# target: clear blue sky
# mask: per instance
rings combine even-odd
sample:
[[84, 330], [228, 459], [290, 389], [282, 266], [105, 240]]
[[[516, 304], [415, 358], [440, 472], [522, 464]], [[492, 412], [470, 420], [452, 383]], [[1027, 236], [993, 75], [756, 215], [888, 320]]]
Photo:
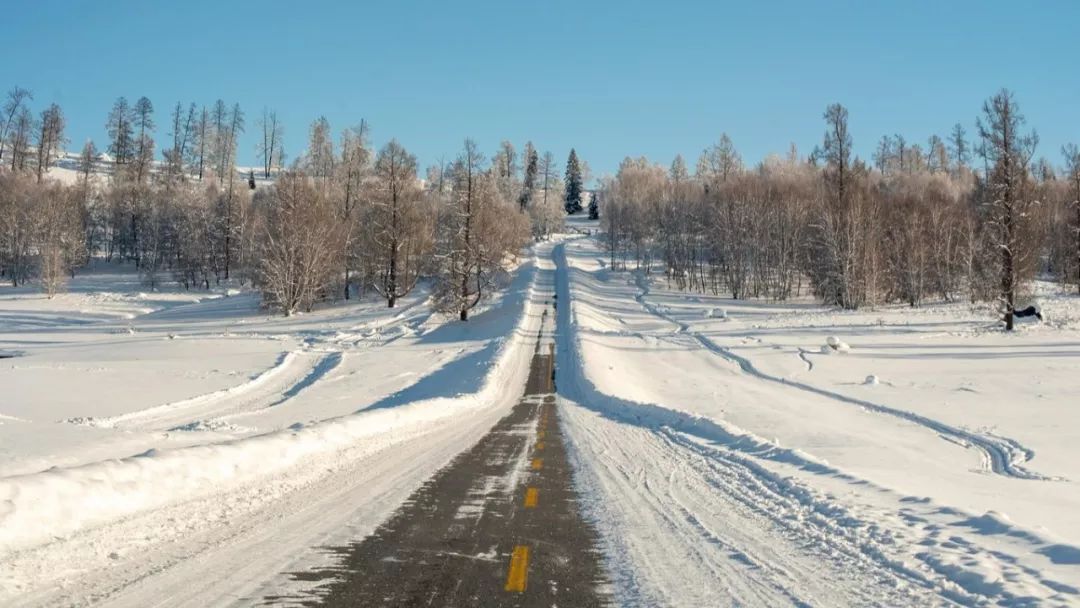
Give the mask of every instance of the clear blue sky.
[[457, 155], [464, 137], [474, 137], [489, 156], [503, 138], [520, 147], [529, 139], [563, 160], [572, 145], [598, 174], [613, 171], [625, 155], [644, 155], [666, 164], [680, 151], [690, 162], [725, 130], [750, 163], [795, 143], [804, 154], [821, 139], [824, 106], [837, 100], [849, 108], [858, 153], [867, 158], [881, 135], [899, 133], [919, 143], [961, 121], [972, 132], [982, 101], [1002, 86], [1013, 89], [1029, 122], [1042, 136], [1039, 152], [1058, 164], [1061, 144], [1080, 140], [1080, 3], [1073, 0], [1019, 2], [1007, 0], [908, 2], [849, 1], [529, 2], [179, 1], [61, 0], [14, 3], [3, 11], [4, 60], [0, 60], [0, 88], [18, 84], [35, 91], [34, 111], [55, 100], [66, 112], [73, 149], [89, 137], [104, 148], [104, 121], [114, 98], [148, 96], [156, 106], [160, 142], [166, 141], [168, 114], [175, 102], [239, 102], [247, 114], [248, 132], [240, 144], [240, 163], [255, 164], [255, 119], [265, 105], [278, 111], [286, 126], [286, 149], [292, 159], [302, 152], [309, 122], [324, 114], [336, 131], [367, 118], [377, 146], [395, 136], [425, 164]]

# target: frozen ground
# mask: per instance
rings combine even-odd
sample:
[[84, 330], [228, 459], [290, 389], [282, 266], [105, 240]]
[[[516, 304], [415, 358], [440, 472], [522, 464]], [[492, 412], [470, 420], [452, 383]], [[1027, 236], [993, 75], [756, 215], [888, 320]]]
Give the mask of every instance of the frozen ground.
[[371, 532], [434, 471], [480, 438], [519, 399], [539, 320], [534, 303], [553, 287], [558, 295], [558, 392], [587, 516], [597, 526], [617, 603], [626, 606], [781, 605], [1080, 605], [1080, 416], [1073, 402], [1080, 385], [1080, 299], [1042, 289], [1049, 322], [1006, 336], [991, 328], [984, 311], [959, 304], [840, 313], [809, 303], [741, 302], [668, 290], [662, 276], [611, 271], [593, 239], [569, 238], [536, 246], [502, 296], [466, 326], [431, 314], [420, 291], [391, 312], [369, 299], [287, 319], [266, 315], [249, 292], [142, 292], [131, 272], [104, 264], [77, 278], [69, 293], [49, 301], [30, 291], [0, 288], [0, 355], [0, 379], [8, 390], [0, 406], [0, 605], [249, 605], [270, 594], [296, 595], [305, 585], [282, 574], [333, 561], [317, 547], [342, 544]]

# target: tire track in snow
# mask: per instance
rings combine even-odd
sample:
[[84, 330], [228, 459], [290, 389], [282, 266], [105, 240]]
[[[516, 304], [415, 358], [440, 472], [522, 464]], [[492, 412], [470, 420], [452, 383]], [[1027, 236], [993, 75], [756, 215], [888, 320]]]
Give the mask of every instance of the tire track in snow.
[[107, 428], [142, 430], [197, 431], [202, 430], [246, 430], [231, 423], [226, 419], [239, 415], [248, 415], [266, 408], [280, 405], [306, 390], [337, 368], [344, 358], [340, 351], [315, 352], [301, 349], [280, 354], [274, 366], [241, 384], [198, 396], [108, 418], [96, 419], [72, 419], [67, 422]]
[[980, 452], [990, 471], [996, 474], [1021, 479], [1049, 481], [1062, 481], [1060, 477], [1045, 476], [1028, 469], [1023, 465], [1034, 458], [1035, 452], [1012, 439], [993, 435], [986, 435], [965, 430], [925, 416], [837, 393], [802, 382], [770, 374], [759, 369], [747, 358], [737, 354], [728, 348], [718, 345], [700, 332], [691, 331], [688, 324], [675, 319], [645, 299], [650, 291], [642, 275], [638, 272], [635, 276], [635, 282], [640, 292], [634, 298], [646, 311], [676, 326], [675, 334], [688, 336], [709, 351], [737, 365], [745, 373], [756, 378], [829, 398], [833, 400], [861, 407], [869, 411], [902, 419], [930, 430], [952, 442]]

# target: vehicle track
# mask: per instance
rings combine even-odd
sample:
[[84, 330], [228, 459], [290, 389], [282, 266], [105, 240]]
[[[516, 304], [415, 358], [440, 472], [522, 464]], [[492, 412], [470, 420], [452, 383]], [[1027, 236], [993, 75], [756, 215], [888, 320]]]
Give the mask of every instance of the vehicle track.
[[687, 323], [679, 321], [646, 300], [650, 292], [643, 276], [639, 272], [634, 279], [640, 292], [634, 297], [645, 311], [676, 326], [673, 335], [690, 337], [708, 351], [738, 366], [744, 373], [759, 379], [811, 393], [843, 403], [860, 407], [872, 412], [898, 418], [923, 427], [956, 444], [979, 451], [990, 472], [996, 474], [1019, 479], [1050, 481], [1061, 481], [1059, 477], [1046, 476], [1030, 470], [1024, 465], [1034, 458], [1035, 452], [1010, 438], [968, 431], [925, 416], [837, 393], [802, 382], [770, 374], [759, 369], [747, 358], [735, 353], [730, 349], [717, 344], [700, 332], [692, 331]]
[[280, 405], [299, 394], [327, 376], [341, 363], [343, 356], [340, 351], [316, 351], [301, 349], [280, 354], [275, 365], [247, 381], [235, 386], [190, 398], [113, 417], [88, 421], [93, 426], [133, 430], [166, 430], [179, 431], [236, 429], [228, 421], [229, 417], [253, 412]]

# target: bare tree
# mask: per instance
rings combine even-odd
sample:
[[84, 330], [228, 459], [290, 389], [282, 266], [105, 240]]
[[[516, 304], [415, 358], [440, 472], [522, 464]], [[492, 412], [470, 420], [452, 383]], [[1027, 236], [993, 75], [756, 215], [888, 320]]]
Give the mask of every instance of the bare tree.
[[703, 151], [698, 160], [696, 172], [698, 177], [708, 182], [717, 183], [725, 181], [737, 172], [742, 170], [743, 165], [742, 160], [735, 148], [731, 138], [724, 132], [717, 143]]
[[126, 164], [134, 154], [134, 137], [132, 119], [132, 110], [125, 97], [121, 97], [116, 100], [107, 120], [107, 129], [110, 139], [108, 151], [112, 155], [116, 165]]
[[29, 177], [21, 173], [0, 171], [0, 238], [0, 269], [14, 287], [29, 281], [33, 271], [34, 224], [36, 219], [36, 186]]
[[1069, 144], [1061, 150], [1066, 160], [1067, 179], [1069, 184], [1068, 195], [1072, 209], [1071, 223], [1076, 267], [1075, 265], [1077, 287], [1080, 291], [1080, 149], [1074, 144]]
[[279, 122], [276, 112], [264, 107], [263, 112], [258, 124], [262, 134], [261, 140], [257, 147], [257, 153], [263, 165], [263, 178], [270, 179], [271, 171], [280, 164], [280, 143], [283, 136], [283, 126]]
[[370, 153], [366, 142], [367, 132], [366, 121], [362, 120], [358, 127], [347, 129], [343, 132], [341, 139], [341, 158], [338, 166], [339, 182], [339, 189], [342, 200], [340, 221], [343, 229], [342, 249], [341, 256], [343, 261], [344, 279], [343, 291], [345, 300], [350, 299], [351, 276], [352, 263], [359, 252], [355, 251], [357, 227], [361, 216], [360, 209], [365, 189], [365, 181], [369, 173]]
[[2, 164], [10, 131], [15, 124], [16, 118], [24, 108], [24, 102], [34, 99], [32, 94], [29, 90], [16, 86], [8, 92], [7, 97], [3, 106], [0, 110], [0, 137], [0, 162]]
[[1014, 313], [1018, 292], [1033, 271], [1037, 248], [1032, 238], [1032, 213], [1037, 203], [1032, 196], [1029, 182], [1028, 167], [1038, 141], [1036, 133], [1020, 133], [1025, 121], [1011, 92], [1004, 89], [983, 103], [983, 115], [978, 122], [979, 135], [986, 143], [986, 157], [994, 166], [987, 176], [989, 198], [987, 219], [992, 226], [991, 237], [1000, 257], [999, 301], [1006, 331], [1012, 331], [1014, 324]]
[[502, 195], [497, 183], [497, 176], [483, 168], [484, 160], [472, 139], [465, 141], [464, 149], [454, 165], [454, 188], [451, 200], [439, 222], [440, 269], [435, 300], [441, 310], [457, 313], [461, 321], [467, 321], [469, 312], [493, 290], [505, 272], [506, 259], [521, 249], [529, 234], [527, 218], [516, 210]]
[[26, 162], [30, 155], [30, 140], [35, 127], [35, 121], [29, 108], [22, 106], [17, 111], [8, 130], [8, 142], [10, 146], [11, 166], [12, 171], [26, 169]]
[[196, 136], [196, 105], [192, 102], [188, 108], [186, 114], [183, 110], [182, 104], [178, 101], [174, 109], [172, 117], [172, 134], [173, 141], [172, 148], [164, 153], [170, 175], [179, 177], [184, 171], [184, 164], [190, 153], [190, 149]]
[[966, 167], [971, 158], [971, 150], [966, 138], [966, 131], [960, 123], [954, 125], [949, 137], [949, 141], [951, 149], [951, 155], [955, 162], [957, 172]]
[[431, 215], [423, 206], [416, 170], [416, 159], [394, 139], [380, 150], [375, 162], [374, 171], [377, 190], [368, 220], [378, 273], [375, 285], [377, 290], [387, 301], [388, 307], [394, 307], [398, 298], [405, 296], [412, 290], [420, 276], [423, 264], [434, 243]]
[[54, 103], [41, 113], [40, 124], [37, 142], [37, 178], [40, 183], [44, 176], [49, 170], [53, 160], [63, 146], [67, 143], [64, 135], [65, 125], [65, 119], [59, 106]]
[[211, 126], [209, 113], [205, 105], [201, 110], [193, 135], [195, 138], [195, 145], [191, 145], [191, 157], [188, 164], [192, 167], [192, 172], [197, 174], [199, 181], [203, 180], [207, 156], [210, 148]]
[[64, 286], [69, 276], [74, 274], [74, 269], [85, 262], [85, 234], [79, 214], [79, 208], [73, 192], [57, 184], [52, 184], [38, 189], [36, 233], [36, 246], [39, 258], [39, 272], [42, 288], [51, 300]]
[[[816, 240], [815, 264], [811, 268], [810, 277], [819, 296], [827, 302], [851, 309], [857, 308], [869, 301], [874, 292], [876, 241], [872, 232], [875, 225], [873, 200], [866, 189], [865, 169], [853, 160], [851, 135], [848, 129], [848, 111], [838, 103], [828, 107], [824, 115], [827, 127], [822, 147], [814, 154], [824, 161], [823, 175], [824, 195], [815, 228]], [[901, 158], [906, 147], [902, 136], [897, 136], [897, 153]]]

